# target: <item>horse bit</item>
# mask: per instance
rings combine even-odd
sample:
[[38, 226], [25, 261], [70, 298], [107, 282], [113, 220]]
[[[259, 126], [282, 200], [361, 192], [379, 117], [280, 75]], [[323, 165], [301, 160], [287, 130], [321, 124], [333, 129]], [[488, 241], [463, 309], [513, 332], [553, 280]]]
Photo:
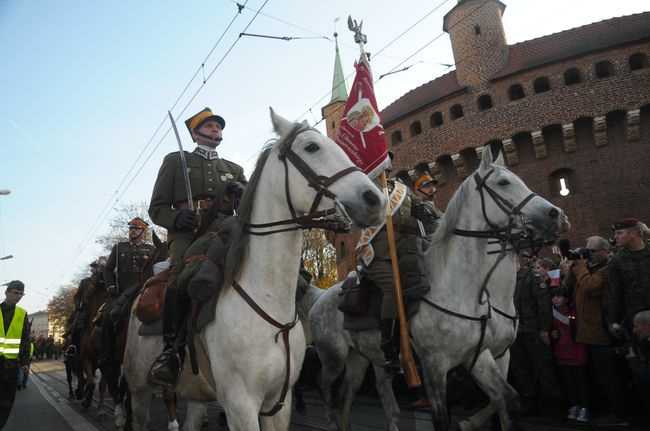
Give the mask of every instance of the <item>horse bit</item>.
[[[526, 240], [528, 235], [525, 229], [516, 235], [512, 230], [519, 227], [516, 221], [518, 219], [521, 226], [525, 225], [524, 216], [521, 210], [536, 194], [532, 192], [514, 207], [510, 202], [487, 185], [487, 179], [496, 171], [492, 168], [483, 178], [477, 173], [473, 174], [481, 201], [481, 209], [484, 219], [491, 229], [483, 231], [474, 231], [454, 228], [453, 233], [460, 236], [490, 239], [496, 239], [501, 246], [499, 256], [487, 274], [480, 289], [478, 301], [480, 305], [488, 303], [488, 312], [480, 317], [470, 316], [449, 310], [422, 297], [423, 302], [436, 309], [452, 316], [469, 320], [481, 322], [481, 332], [478, 344], [468, 371], [471, 372], [481, 352], [487, 325], [487, 321], [491, 318], [492, 311], [512, 321], [515, 329], [518, 317], [509, 315], [490, 304], [490, 296], [487, 285], [494, 271], [506, 254], [508, 243], [512, 246], [515, 251], [521, 248], [521, 241]], [[491, 197], [493, 201], [508, 217], [508, 226], [501, 228], [497, 227], [489, 218], [486, 211], [486, 201], [484, 191]], [[516, 336], [516, 332], [504, 351], [494, 358], [502, 357], [513, 343]], [[484, 293], [487, 299], [483, 300]]]
[[[329, 177], [318, 175], [290, 148], [298, 135], [306, 131], [315, 130], [311, 128], [302, 128], [298, 124], [279, 146], [279, 153], [278, 158], [283, 162], [285, 170], [285, 191], [287, 202], [292, 218], [263, 224], [246, 224], [246, 232], [255, 235], [265, 235], [301, 229], [316, 228], [328, 229], [340, 232], [349, 230], [351, 220], [343, 207], [338, 201], [335, 194], [327, 188], [346, 175], [362, 170], [355, 166], [349, 167]], [[275, 336], [276, 344], [281, 333], [285, 348], [286, 360], [285, 376], [280, 397], [276, 404], [268, 412], [260, 412], [260, 416], [274, 416], [284, 405], [284, 401], [289, 388], [290, 370], [290, 355], [289, 332], [298, 322], [297, 309], [293, 322], [285, 324], [280, 323], [268, 315], [244, 290], [237, 281], [233, 280], [233, 287], [252, 309], [267, 322], [279, 329]], [[301, 216], [297, 216], [291, 200], [289, 185], [288, 166], [287, 159], [317, 192], [308, 214]], [[324, 195], [334, 201], [335, 207], [326, 210], [315, 211]], [[344, 223], [329, 221], [322, 218], [336, 213], [339, 209], [345, 218]], [[296, 225], [285, 228], [270, 231], [256, 232], [250, 228], [256, 229], [286, 225], [288, 224]]]

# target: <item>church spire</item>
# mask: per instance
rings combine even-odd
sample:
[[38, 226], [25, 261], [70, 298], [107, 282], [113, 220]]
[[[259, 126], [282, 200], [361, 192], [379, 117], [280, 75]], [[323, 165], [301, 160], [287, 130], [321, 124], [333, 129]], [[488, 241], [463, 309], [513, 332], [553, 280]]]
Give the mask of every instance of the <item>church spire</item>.
[[336, 52], [335, 55], [335, 61], [333, 78], [332, 89], [332, 95], [330, 103], [340, 101], [347, 101], [348, 97], [348, 93], [339, 53], [338, 42], [338, 33], [334, 32]]

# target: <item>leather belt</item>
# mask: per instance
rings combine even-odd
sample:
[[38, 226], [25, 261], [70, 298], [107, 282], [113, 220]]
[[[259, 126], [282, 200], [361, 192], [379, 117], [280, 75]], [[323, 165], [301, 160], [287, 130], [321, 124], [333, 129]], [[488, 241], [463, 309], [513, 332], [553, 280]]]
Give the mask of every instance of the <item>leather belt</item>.
[[[194, 200], [194, 205], [196, 209], [203, 210], [208, 210], [211, 208], [213, 201], [212, 199], [204, 199], [195, 201]], [[178, 210], [188, 210], [189, 208], [187, 201], [181, 201], [174, 204], [174, 208]]]

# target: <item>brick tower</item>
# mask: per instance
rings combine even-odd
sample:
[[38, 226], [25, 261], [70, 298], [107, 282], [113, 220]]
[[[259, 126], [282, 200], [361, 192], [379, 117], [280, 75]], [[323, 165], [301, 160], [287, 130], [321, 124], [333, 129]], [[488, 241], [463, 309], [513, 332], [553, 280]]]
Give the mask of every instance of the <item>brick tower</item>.
[[458, 4], [444, 16], [443, 30], [449, 33], [456, 67], [457, 80], [460, 85], [470, 86], [476, 89], [483, 87], [489, 77], [503, 68], [508, 60], [508, 49], [502, 19], [502, 15], [506, 5], [497, 0], [458, 0]]

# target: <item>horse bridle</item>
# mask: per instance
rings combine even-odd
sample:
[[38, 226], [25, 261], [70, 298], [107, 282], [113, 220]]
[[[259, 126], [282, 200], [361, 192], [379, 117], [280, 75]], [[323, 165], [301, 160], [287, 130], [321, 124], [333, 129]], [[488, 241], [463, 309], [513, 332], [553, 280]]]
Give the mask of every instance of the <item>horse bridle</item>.
[[[295, 140], [301, 133], [308, 131], [316, 131], [316, 129], [296, 125], [285, 139], [279, 145], [279, 151], [278, 158], [283, 162], [285, 173], [285, 191], [287, 203], [292, 218], [273, 222], [258, 224], [247, 224], [244, 229], [249, 233], [255, 235], [267, 235], [282, 232], [301, 229], [317, 228], [341, 232], [349, 231], [351, 220], [343, 206], [337, 199], [337, 195], [329, 189], [335, 182], [349, 174], [362, 170], [355, 165], [344, 169], [329, 177], [317, 174], [291, 147]], [[317, 191], [308, 214], [301, 216], [297, 216], [291, 198], [289, 186], [288, 163], [289, 161], [307, 181], [309, 186]], [[316, 210], [324, 196], [331, 199], [335, 207], [320, 211]], [[343, 222], [338, 221], [324, 220], [325, 217], [335, 214], [340, 211], [344, 218]], [[268, 231], [257, 231], [253, 230], [284, 225], [295, 225], [290, 227]]]
[[[337, 197], [329, 188], [334, 183], [348, 174], [362, 170], [355, 166], [344, 169], [329, 177], [319, 175], [293, 151], [292, 145], [298, 135], [306, 131], [315, 129], [302, 127], [298, 124], [291, 132], [279, 145], [279, 151], [278, 158], [283, 162], [285, 173], [285, 191], [287, 203], [292, 218], [278, 221], [260, 224], [245, 224], [245, 230], [249, 233], [255, 235], [265, 235], [294, 230], [312, 228], [318, 228], [332, 230], [339, 232], [348, 231], [351, 221], [342, 205], [338, 202]], [[289, 387], [291, 364], [291, 355], [289, 339], [289, 332], [298, 323], [298, 314], [296, 310], [293, 322], [285, 324], [278, 322], [265, 312], [244, 290], [235, 279], [232, 284], [235, 290], [254, 311], [267, 322], [279, 329], [275, 336], [276, 344], [281, 334], [286, 354], [285, 376], [279, 399], [271, 409], [265, 412], [260, 412], [260, 416], [272, 416], [282, 409]], [[314, 188], [317, 192], [308, 214], [301, 216], [297, 216], [291, 198], [289, 186], [288, 163], [289, 161], [307, 181], [310, 187]], [[324, 195], [335, 203], [335, 207], [320, 211], [316, 210]], [[327, 220], [323, 218], [337, 213], [339, 209], [346, 220], [340, 222]], [[256, 229], [280, 226], [289, 224], [294, 226], [268, 231], [257, 232], [250, 229]]]

